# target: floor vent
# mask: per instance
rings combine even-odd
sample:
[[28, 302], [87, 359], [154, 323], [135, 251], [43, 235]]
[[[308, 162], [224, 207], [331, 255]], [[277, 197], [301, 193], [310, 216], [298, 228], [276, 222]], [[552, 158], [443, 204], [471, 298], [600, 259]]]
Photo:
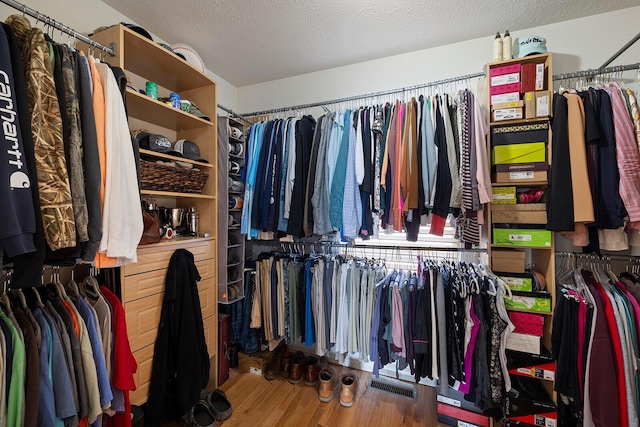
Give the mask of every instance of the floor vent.
[[379, 378], [377, 379], [373, 377], [369, 379], [368, 386], [371, 389], [373, 389], [414, 400], [417, 400], [417, 389], [415, 386], [409, 385], [399, 381], [388, 379]]

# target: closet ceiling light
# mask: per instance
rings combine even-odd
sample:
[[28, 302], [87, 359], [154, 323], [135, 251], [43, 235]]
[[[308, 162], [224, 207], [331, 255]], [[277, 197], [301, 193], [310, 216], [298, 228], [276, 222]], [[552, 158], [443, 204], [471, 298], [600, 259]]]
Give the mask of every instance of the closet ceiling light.
[[496, 31], [508, 28], [518, 35], [538, 34], [525, 29], [558, 22], [636, 6], [638, 0], [540, 0], [532, 2], [495, 1], [485, 0], [474, 1], [374, 0], [312, 0], [290, 1], [184, 0], [179, 2], [167, 0], [103, 0], [130, 20], [150, 31], [155, 38], [170, 44], [179, 42], [188, 44], [199, 53], [206, 67], [236, 87], [263, 82], [462, 41], [486, 37], [489, 61], [491, 40]]

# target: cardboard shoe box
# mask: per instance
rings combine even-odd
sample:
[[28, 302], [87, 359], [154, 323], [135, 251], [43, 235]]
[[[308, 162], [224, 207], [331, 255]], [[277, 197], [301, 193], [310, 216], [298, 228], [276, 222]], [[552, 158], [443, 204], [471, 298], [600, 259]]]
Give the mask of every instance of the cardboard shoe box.
[[514, 332], [542, 337], [544, 328], [544, 316], [538, 314], [519, 312], [510, 312], [509, 316], [515, 328]]
[[555, 370], [556, 372], [555, 362], [549, 350], [542, 346], [540, 355], [510, 350], [506, 350], [507, 362], [507, 368], [510, 374], [551, 381], [555, 381]]
[[535, 111], [536, 113], [536, 117], [544, 117], [552, 115], [552, 102], [553, 96], [551, 91], [545, 90], [547, 91], [539, 91], [535, 92], [535, 97], [536, 107]]
[[492, 187], [492, 204], [517, 204], [516, 190], [516, 186], [508, 186], [506, 187]]
[[512, 392], [506, 395], [505, 406], [505, 414], [508, 419], [512, 420], [540, 426], [553, 426], [557, 425], [557, 409], [555, 404], [541, 383], [538, 379], [529, 378], [518, 376], [511, 376], [512, 384]]
[[506, 343], [506, 349], [516, 351], [527, 353], [535, 354], [539, 355], [541, 352], [541, 337], [531, 335], [523, 334], [513, 332], [507, 336]]
[[537, 228], [525, 228], [521, 229], [515, 228], [507, 228], [497, 227], [493, 226], [493, 244], [500, 245], [509, 245], [521, 247], [550, 247], [552, 236], [551, 231]]
[[530, 182], [543, 182], [547, 181], [548, 174], [547, 170], [541, 171], [535, 171], [522, 171], [500, 172], [496, 172], [495, 177], [495, 182], [501, 184], [520, 184]]
[[505, 299], [505, 306], [507, 309], [528, 310], [526, 311], [549, 313], [551, 312], [551, 295], [547, 292], [530, 292], [512, 291], [512, 299]]
[[521, 273], [525, 271], [525, 252], [516, 250], [504, 249], [495, 249], [491, 251], [491, 267], [492, 271], [498, 271], [510, 273]]
[[522, 273], [518, 272], [511, 272], [507, 274], [500, 272], [496, 272], [494, 269], [494, 273], [498, 275], [507, 285], [512, 291], [520, 291], [531, 292], [533, 289], [533, 277], [531, 273], [527, 272]]
[[494, 146], [492, 152], [494, 165], [501, 164], [514, 164], [544, 162], [546, 161], [546, 143], [542, 142], [531, 142], [529, 143], [520, 143]]
[[495, 109], [492, 113], [492, 118], [494, 122], [509, 120], [522, 119], [523, 117], [523, 109], [519, 107], [515, 107], [513, 108], [509, 108]]

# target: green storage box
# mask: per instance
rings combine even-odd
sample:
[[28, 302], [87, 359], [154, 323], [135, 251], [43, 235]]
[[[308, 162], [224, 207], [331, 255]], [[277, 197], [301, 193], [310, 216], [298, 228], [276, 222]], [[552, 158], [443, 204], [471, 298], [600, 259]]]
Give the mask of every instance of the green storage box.
[[493, 244], [518, 247], [551, 247], [552, 236], [551, 231], [542, 229], [516, 229], [493, 227]]
[[504, 301], [506, 309], [526, 310], [528, 311], [550, 313], [551, 311], [551, 297], [549, 293], [545, 292], [524, 292], [512, 291], [513, 297], [512, 299], [505, 298]]
[[531, 143], [523, 143], [502, 145], [494, 146], [492, 151], [493, 155], [493, 164], [514, 164], [527, 163], [546, 162], [546, 144], [543, 142], [533, 142]]
[[496, 273], [507, 285], [512, 291], [522, 291], [529, 292], [533, 291], [533, 276], [529, 273], [524, 273], [520, 274], [516, 273]]

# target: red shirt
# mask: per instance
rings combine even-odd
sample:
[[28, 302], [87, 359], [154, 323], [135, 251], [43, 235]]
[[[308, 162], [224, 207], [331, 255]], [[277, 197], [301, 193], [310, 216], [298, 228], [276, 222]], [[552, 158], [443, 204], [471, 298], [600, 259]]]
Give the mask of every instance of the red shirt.
[[112, 417], [108, 417], [106, 425], [109, 427], [126, 427], [131, 426], [130, 405], [129, 390], [135, 390], [136, 386], [133, 376], [137, 370], [137, 363], [132, 353], [128, 339], [125, 315], [123, 307], [118, 297], [102, 285], [100, 289], [104, 296], [113, 308], [113, 361], [112, 378], [113, 386], [124, 391], [125, 409], [123, 413], [118, 413]]

